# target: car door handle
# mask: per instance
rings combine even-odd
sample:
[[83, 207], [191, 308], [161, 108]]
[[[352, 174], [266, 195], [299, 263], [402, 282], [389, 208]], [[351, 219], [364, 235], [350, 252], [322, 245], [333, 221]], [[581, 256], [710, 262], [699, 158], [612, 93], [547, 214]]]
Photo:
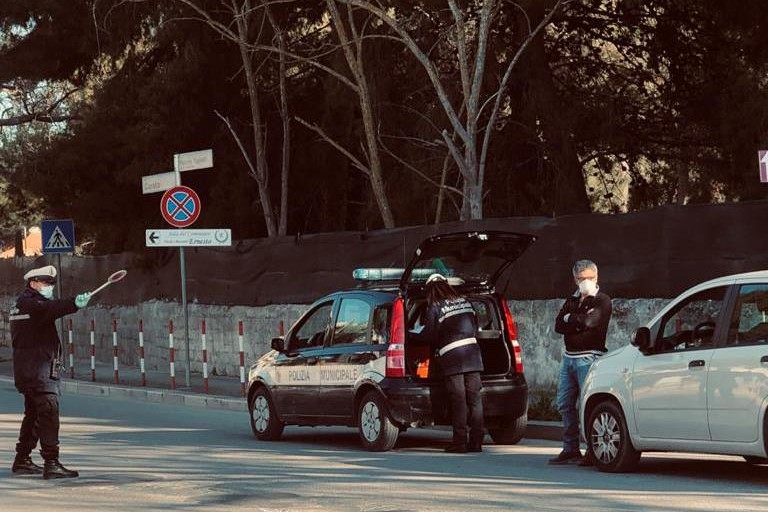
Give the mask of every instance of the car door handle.
[[318, 360], [318, 358], [316, 357], [308, 357], [306, 360], [306, 364], [309, 365], [313, 365], [317, 364]]
[[689, 368], [704, 367], [705, 365], [705, 361], [703, 360], [693, 360], [689, 362], [688, 366]]
[[768, 363], [768, 355], [764, 356], [762, 356], [760, 360], [761, 363]]

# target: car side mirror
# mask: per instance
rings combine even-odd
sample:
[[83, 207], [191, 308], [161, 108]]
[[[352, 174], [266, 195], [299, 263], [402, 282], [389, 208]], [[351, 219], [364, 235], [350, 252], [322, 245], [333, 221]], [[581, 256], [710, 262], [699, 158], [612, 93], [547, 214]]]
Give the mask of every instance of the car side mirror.
[[285, 352], [285, 341], [283, 338], [277, 337], [278, 338], [273, 338], [271, 341], [271, 348], [281, 353]]
[[642, 352], [646, 352], [650, 347], [651, 343], [651, 338], [650, 329], [647, 327], [639, 327], [634, 333], [631, 344], [635, 346]]

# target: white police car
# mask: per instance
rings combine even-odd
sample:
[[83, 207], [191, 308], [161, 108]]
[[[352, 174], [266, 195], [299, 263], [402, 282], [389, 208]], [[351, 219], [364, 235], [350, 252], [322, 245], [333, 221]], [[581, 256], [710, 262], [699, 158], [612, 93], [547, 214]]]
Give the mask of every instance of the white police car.
[[585, 419], [582, 430], [595, 455], [595, 464], [599, 470], [611, 472], [629, 471], [635, 468], [643, 451], [676, 451], [742, 455], [749, 463], [768, 463], [768, 270], [718, 278], [695, 286], [672, 301], [644, 327], [637, 329], [631, 345], [604, 355], [593, 365], [586, 379], [582, 395], [581, 418]]
[[429, 365], [430, 348], [418, 342], [419, 319], [425, 306], [424, 283], [429, 274], [440, 271], [471, 301], [477, 314], [479, 327], [477, 334], [485, 366], [482, 393], [486, 427], [496, 443], [516, 443], [522, 438], [527, 422], [527, 388], [515, 324], [506, 302], [495, 290], [494, 282], [536, 239], [530, 235], [501, 232], [470, 232], [434, 236], [422, 242], [406, 269], [357, 269], [353, 275], [367, 284], [362, 288], [336, 292], [317, 300], [283, 338], [272, 339], [272, 349], [250, 368], [247, 398], [252, 429], [259, 440], [279, 440], [285, 425], [342, 425], [357, 427], [363, 446], [370, 451], [384, 451], [393, 448], [400, 432], [410, 427], [451, 424], [441, 377], [435, 364]]

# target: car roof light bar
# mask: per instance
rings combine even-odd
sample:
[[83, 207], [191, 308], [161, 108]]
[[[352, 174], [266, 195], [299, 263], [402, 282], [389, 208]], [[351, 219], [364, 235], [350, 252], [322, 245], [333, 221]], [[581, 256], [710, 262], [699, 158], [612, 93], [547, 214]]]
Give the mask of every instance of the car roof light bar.
[[[353, 270], [353, 279], [363, 281], [375, 281], [400, 280], [405, 270], [404, 268], [358, 268]], [[426, 280], [431, 274], [438, 273], [438, 269], [432, 268], [418, 268], [412, 270], [411, 279], [421, 279]]]

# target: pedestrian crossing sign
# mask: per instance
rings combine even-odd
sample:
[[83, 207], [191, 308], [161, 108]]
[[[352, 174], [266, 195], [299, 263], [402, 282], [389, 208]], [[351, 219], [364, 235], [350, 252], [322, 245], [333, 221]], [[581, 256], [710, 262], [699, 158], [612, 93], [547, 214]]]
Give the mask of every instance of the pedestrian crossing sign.
[[41, 226], [43, 254], [62, 253], [73, 253], [75, 245], [74, 221], [70, 219], [58, 220], [43, 220]]

